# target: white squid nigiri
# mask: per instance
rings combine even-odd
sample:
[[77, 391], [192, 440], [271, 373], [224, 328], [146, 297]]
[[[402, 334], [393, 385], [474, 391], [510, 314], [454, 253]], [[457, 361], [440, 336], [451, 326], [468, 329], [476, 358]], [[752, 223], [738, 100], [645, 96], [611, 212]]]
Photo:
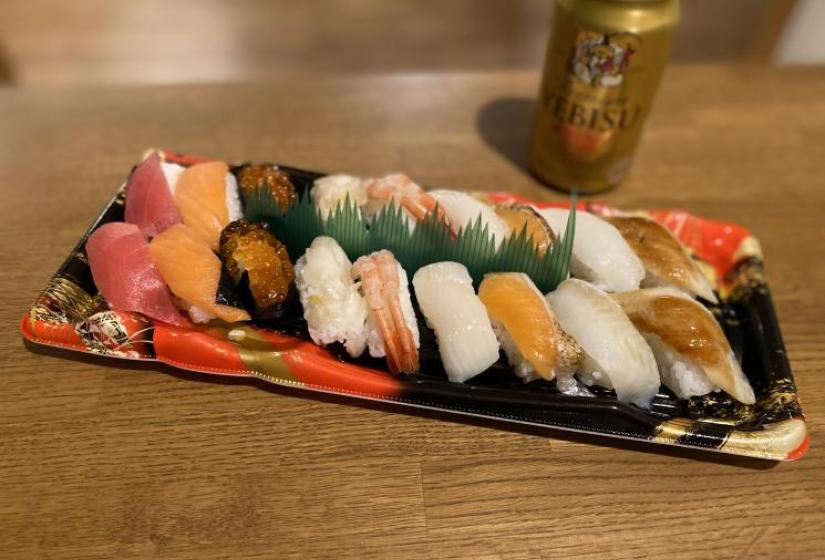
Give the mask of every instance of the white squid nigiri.
[[427, 191], [429, 195], [436, 200], [439, 206], [445, 213], [453, 229], [457, 232], [463, 228], [467, 228], [480, 217], [482, 226], [486, 225], [490, 234], [494, 237], [495, 248], [498, 248], [509, 233], [509, 227], [496, 213], [494, 209], [466, 193], [458, 191], [443, 189]]
[[657, 360], [663, 383], [682, 399], [706, 394], [721, 389], [743, 403], [752, 405], [755, 401], [753, 389], [737, 361], [719, 324], [709, 310], [682, 292], [671, 288], [652, 288], [617, 294], [613, 296], [648, 342]]
[[[610, 291], [617, 292], [638, 289], [645, 274], [644, 265], [615, 227], [606, 221], [588, 212], [580, 211], [576, 213], [576, 222], [571, 264], [571, 272], [574, 277], [586, 280], [598, 287]], [[565, 209], [550, 208], [538, 210], [548, 222], [557, 236], [565, 231], [569, 211]]]
[[648, 344], [618, 304], [602, 290], [582, 280], [568, 279], [546, 297], [562, 328], [576, 340], [585, 354], [584, 361], [579, 370], [579, 377], [586, 385], [599, 385], [614, 389], [619, 400], [635, 404], [643, 408], [648, 407], [660, 388], [660, 379], [655, 358]]
[[439, 262], [420, 268], [415, 274], [412, 282], [419, 307], [430, 327], [435, 331], [440, 355], [448, 378], [453, 382], [463, 382], [477, 375], [492, 366], [499, 359], [499, 345], [485, 307], [474, 291], [471, 278], [465, 266], [454, 262]]
[[356, 284], [351, 277], [352, 264], [339, 244], [332, 237], [320, 236], [315, 238], [303, 256], [299, 258], [295, 265], [295, 282], [298, 290], [310, 336], [315, 344], [326, 345], [335, 342], [341, 342], [349, 354], [354, 357], [360, 356], [366, 348], [367, 333], [365, 325], [368, 314], [367, 305]]

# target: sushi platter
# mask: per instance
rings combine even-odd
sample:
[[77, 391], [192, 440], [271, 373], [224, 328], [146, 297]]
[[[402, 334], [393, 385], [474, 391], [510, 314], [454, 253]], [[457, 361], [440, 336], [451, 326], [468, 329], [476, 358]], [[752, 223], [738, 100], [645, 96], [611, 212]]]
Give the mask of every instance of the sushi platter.
[[122, 359], [153, 361], [204, 374], [257, 378], [273, 384], [542, 427], [775, 460], [796, 460], [807, 451], [809, 437], [766, 281], [758, 242], [740, 226], [703, 219], [679, 210], [628, 211], [574, 200], [563, 203], [534, 202], [506, 193], [476, 193], [445, 189], [426, 190], [401, 173], [366, 179], [344, 175], [328, 175], [275, 164], [240, 164], [152, 149], [139, 162], [22, 319], [21, 332], [32, 343]]

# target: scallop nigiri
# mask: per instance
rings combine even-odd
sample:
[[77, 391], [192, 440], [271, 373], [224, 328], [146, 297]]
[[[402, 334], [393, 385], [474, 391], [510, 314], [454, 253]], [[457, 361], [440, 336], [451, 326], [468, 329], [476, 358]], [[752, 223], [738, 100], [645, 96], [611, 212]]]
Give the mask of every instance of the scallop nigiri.
[[[645, 274], [644, 265], [615, 227], [604, 220], [588, 212], [578, 211], [576, 215], [576, 221], [571, 263], [571, 272], [574, 277], [586, 280], [603, 289], [616, 292], [638, 289]], [[569, 212], [567, 209], [548, 208], [539, 210], [557, 235], [565, 229]]]
[[218, 251], [221, 232], [225, 226], [241, 217], [241, 207], [236, 179], [230, 174], [225, 163], [217, 161], [211, 161], [193, 165], [182, 172], [177, 181], [174, 192], [175, 201], [186, 225], [213, 250]]
[[507, 225], [496, 213], [494, 209], [466, 193], [452, 190], [440, 189], [428, 191], [429, 195], [437, 201], [439, 207], [443, 209], [450, 223], [455, 231], [466, 228], [480, 219], [482, 227], [486, 226], [489, 234], [494, 237], [494, 243], [497, 249], [510, 231]]
[[183, 301], [192, 320], [199, 323], [207, 322], [215, 317], [231, 322], [251, 320], [249, 313], [242, 309], [216, 303], [216, 297], [221, 274], [221, 262], [202, 238], [190, 227], [184, 224], [178, 224], [166, 230], [154, 238], [148, 247], [152, 260], [172, 293]]
[[367, 305], [351, 275], [352, 264], [339, 244], [332, 237], [320, 236], [315, 238], [303, 256], [298, 259], [295, 266], [295, 280], [311, 338], [317, 345], [326, 345], [336, 342], [342, 343], [349, 354], [354, 357], [360, 357], [366, 348], [366, 335]]
[[651, 288], [613, 295], [635, 326], [646, 338], [657, 360], [663, 383], [679, 397], [685, 399], [721, 389], [744, 404], [753, 404], [755, 400], [753, 389], [737, 361], [719, 324], [709, 310], [682, 292], [669, 288]]
[[614, 389], [620, 401], [632, 403], [644, 408], [648, 407], [660, 386], [659, 374], [654, 356], [648, 344], [618, 304], [602, 290], [580, 279], [568, 279], [546, 297], [562, 328], [573, 337], [583, 349], [584, 360], [579, 370], [579, 377], [586, 385], [599, 385]]
[[556, 237], [552, 229], [542, 215], [534, 207], [523, 204], [504, 204], [494, 206], [495, 214], [507, 225], [510, 235], [519, 235], [523, 229], [527, 237], [531, 240], [541, 256], [555, 243]]
[[478, 295], [487, 310], [498, 339], [517, 375], [528, 381], [538, 378], [552, 380], [558, 375], [571, 376], [583, 358], [580, 347], [560, 327], [544, 296], [526, 274], [511, 272], [486, 274], [480, 285]]
[[643, 287], [671, 286], [684, 291], [693, 296], [698, 296], [715, 303], [717, 299], [710, 284], [685, 247], [668, 228], [656, 221], [642, 216], [616, 216], [605, 218], [617, 229], [644, 264], [647, 275], [642, 283]]
[[473, 289], [472, 280], [466, 267], [456, 262], [440, 262], [421, 267], [413, 276], [413, 286], [419, 307], [429, 325], [435, 332], [442, 363], [450, 381], [462, 383], [492, 366], [499, 359], [499, 345], [485, 307]]
[[368, 202], [367, 192], [360, 178], [342, 174], [324, 176], [315, 180], [310, 191], [310, 195], [314, 205], [320, 211], [322, 219], [326, 220], [339, 206], [343, 206], [346, 201], [355, 206], [358, 211]]
[[418, 327], [409, 292], [407, 275], [392, 253], [386, 250], [381, 250], [359, 258], [353, 265], [351, 273], [366, 301], [368, 312], [366, 327], [366, 337], [370, 355], [374, 357], [386, 357], [389, 368], [394, 373], [414, 374], [419, 368], [419, 360], [418, 349], [420, 345]]

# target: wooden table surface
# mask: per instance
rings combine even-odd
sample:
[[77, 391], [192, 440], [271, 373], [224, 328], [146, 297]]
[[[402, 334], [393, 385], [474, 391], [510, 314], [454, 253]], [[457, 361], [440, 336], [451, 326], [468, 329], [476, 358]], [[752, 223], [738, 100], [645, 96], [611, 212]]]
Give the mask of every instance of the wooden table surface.
[[825, 245], [822, 233], [825, 201], [825, 69], [671, 68], [668, 72], [629, 180], [601, 200], [623, 207], [682, 207], [702, 215], [742, 223], [761, 239], [782, 327], [812, 436], [811, 452], [797, 463], [778, 464], [535, 430], [518, 430], [334, 398], [321, 398], [244, 383], [221, 383], [156, 368], [37, 354], [25, 349], [18, 331], [19, 318], [147, 146], [159, 146], [232, 159], [272, 160], [316, 169], [368, 174], [402, 169], [424, 183], [472, 189], [508, 189], [543, 199], [561, 196], [538, 185], [523, 169], [525, 145], [538, 77], [532, 73], [380, 76], [347, 80], [310, 78], [262, 85], [103, 89], [0, 90], [0, 317], [0, 558], [512, 558], [822, 558], [825, 550], [825, 328]]

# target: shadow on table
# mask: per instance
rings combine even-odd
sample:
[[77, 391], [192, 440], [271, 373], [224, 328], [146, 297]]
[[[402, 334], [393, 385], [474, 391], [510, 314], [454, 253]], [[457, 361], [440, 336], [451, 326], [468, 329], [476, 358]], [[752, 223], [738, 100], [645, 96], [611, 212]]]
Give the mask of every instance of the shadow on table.
[[14, 83], [14, 74], [5, 48], [1, 40], [0, 43], [0, 85], [8, 85]]
[[89, 364], [128, 370], [164, 373], [184, 380], [217, 385], [242, 385], [253, 386], [271, 393], [340, 405], [353, 406], [365, 409], [464, 424], [545, 438], [550, 437], [575, 443], [650, 453], [665, 456], [757, 470], [767, 470], [775, 467], [778, 462], [693, 449], [688, 449], [638, 441], [615, 439], [605, 436], [578, 433], [547, 427], [515, 424], [502, 420], [459, 415], [443, 411], [414, 408], [395, 403], [364, 400], [354, 397], [317, 392], [309, 390], [271, 384], [257, 378], [224, 376], [204, 374], [177, 369], [159, 362], [147, 361], [129, 361], [118, 358], [93, 355], [34, 344], [24, 339], [24, 344], [29, 351], [39, 354]]
[[536, 105], [535, 100], [527, 98], [506, 97], [491, 101], [481, 108], [477, 118], [477, 129], [486, 143], [515, 165], [526, 172], [528, 171], [527, 160], [527, 155], [532, 127], [532, 123]]

